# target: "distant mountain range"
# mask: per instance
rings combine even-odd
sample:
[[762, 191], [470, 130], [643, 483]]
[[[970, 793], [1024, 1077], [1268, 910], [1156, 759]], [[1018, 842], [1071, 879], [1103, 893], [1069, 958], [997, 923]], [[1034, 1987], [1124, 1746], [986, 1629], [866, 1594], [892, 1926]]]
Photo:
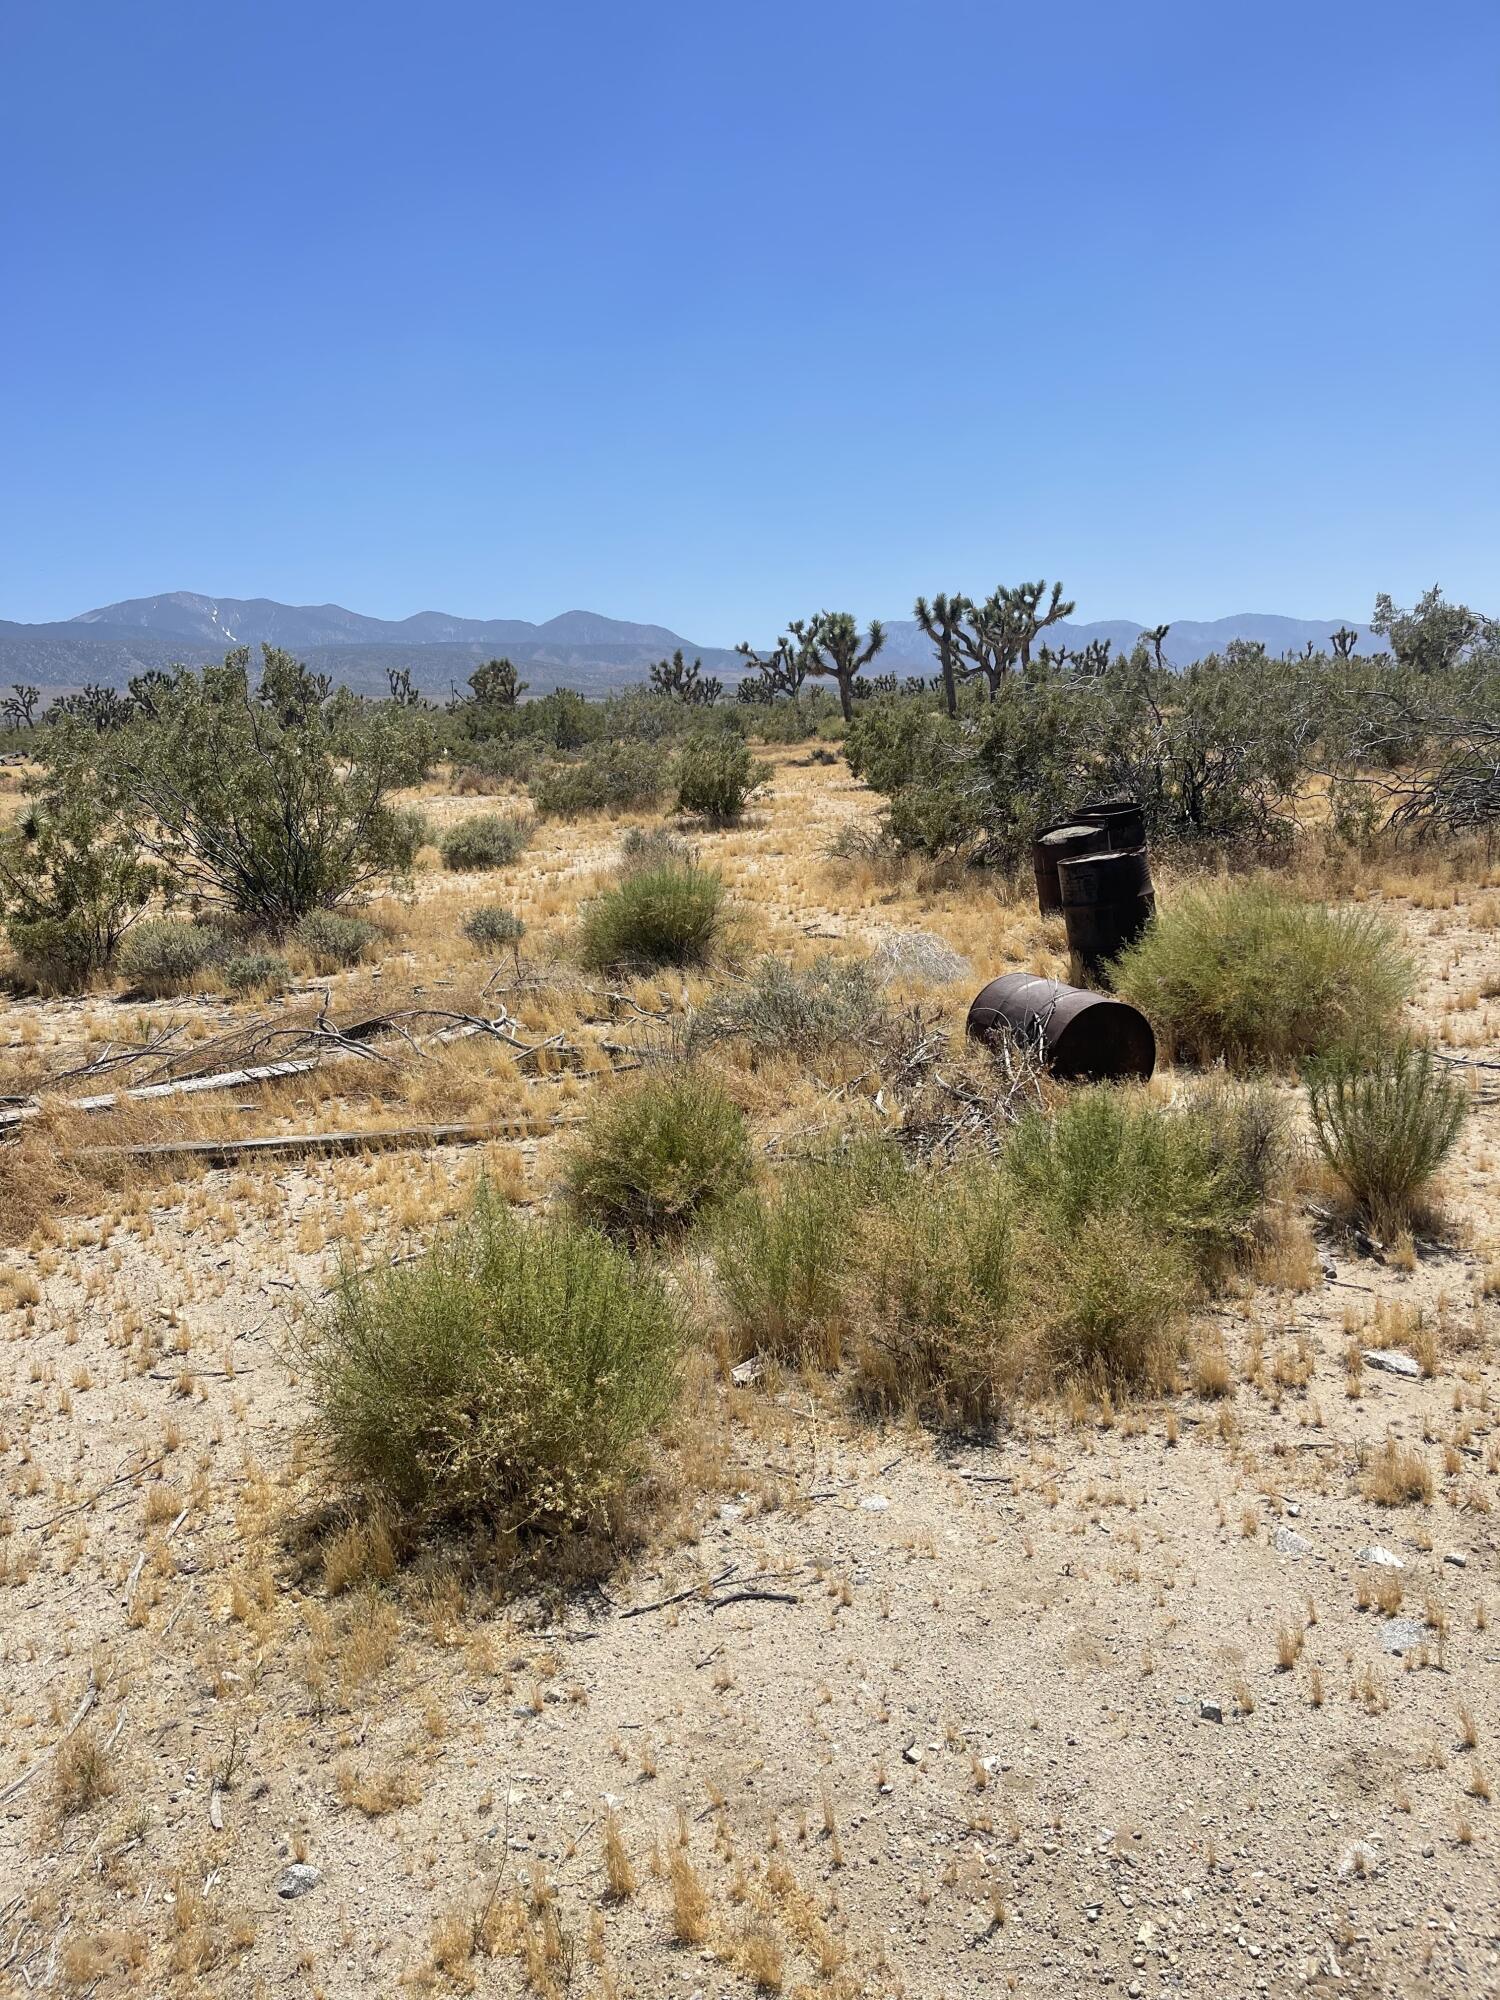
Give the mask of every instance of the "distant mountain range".
[[[234, 645], [272, 643], [360, 691], [384, 691], [387, 669], [408, 667], [419, 690], [442, 699], [484, 660], [504, 653], [523, 671], [537, 694], [560, 685], [597, 695], [642, 679], [652, 663], [679, 648], [725, 679], [737, 678], [745, 663], [731, 648], [702, 645], [661, 626], [637, 623], [571, 610], [540, 624], [518, 619], [473, 620], [430, 611], [392, 622], [331, 605], [290, 606], [266, 599], [229, 599], [177, 592], [113, 603], [64, 621], [30, 624], [0, 620], [0, 686], [33, 681], [49, 692], [92, 683], [120, 687], [146, 667], [215, 661]], [[1166, 658], [1180, 667], [1239, 638], [1262, 641], [1273, 654], [1302, 650], [1309, 640], [1321, 648], [1344, 619], [1306, 620], [1246, 613], [1213, 621], [1174, 623], [1165, 645]], [[913, 620], [892, 620], [877, 671], [932, 672], [933, 650]], [[1053, 644], [1075, 648], [1102, 637], [1127, 650], [1145, 628], [1128, 620], [1058, 625], [1048, 634]], [[1385, 643], [1358, 624], [1360, 651], [1381, 650]]]

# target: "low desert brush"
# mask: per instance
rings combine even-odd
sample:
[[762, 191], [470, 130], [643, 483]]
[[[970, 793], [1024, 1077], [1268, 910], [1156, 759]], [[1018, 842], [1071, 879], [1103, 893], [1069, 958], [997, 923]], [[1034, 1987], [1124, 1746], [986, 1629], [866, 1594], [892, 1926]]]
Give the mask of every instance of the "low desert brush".
[[470, 911], [463, 918], [461, 927], [465, 937], [478, 948], [488, 950], [517, 945], [525, 934], [526, 924], [508, 907], [496, 904], [481, 906]]
[[1347, 1190], [1357, 1218], [1382, 1237], [1395, 1236], [1416, 1222], [1423, 1193], [1456, 1141], [1468, 1111], [1468, 1092], [1426, 1049], [1402, 1044], [1386, 1050], [1338, 1055], [1319, 1064], [1309, 1073], [1308, 1092], [1315, 1138], [1321, 1154]]
[[545, 817], [565, 818], [596, 811], [637, 811], [657, 806], [668, 788], [667, 756], [659, 743], [624, 739], [594, 745], [571, 759], [548, 764], [529, 781], [535, 809]]
[[1113, 976], [1116, 992], [1144, 1011], [1178, 1060], [1205, 1063], [1222, 1059], [1232, 1067], [1285, 1066], [1351, 1042], [1368, 1043], [1388, 1034], [1412, 988], [1413, 971], [1388, 924], [1367, 911], [1333, 909], [1300, 900], [1268, 879], [1218, 883], [1189, 891], [1163, 910], [1141, 939], [1118, 962]]
[[678, 751], [674, 765], [679, 811], [699, 816], [718, 826], [736, 823], [742, 816], [752, 794], [770, 775], [770, 766], [754, 760], [746, 743], [740, 736], [723, 733], [692, 738]]
[[297, 925], [294, 934], [297, 942], [308, 955], [319, 973], [325, 974], [354, 965], [364, 959], [379, 936], [378, 927], [364, 919], [334, 909], [319, 909], [308, 913]]
[[887, 1008], [867, 960], [822, 955], [804, 969], [774, 955], [761, 958], [744, 981], [715, 995], [692, 1022], [691, 1040], [699, 1046], [737, 1037], [761, 1052], [815, 1055], [829, 1049], [867, 1049], [887, 1021]]
[[670, 863], [627, 873], [584, 909], [579, 939], [579, 957], [586, 968], [597, 971], [637, 968], [649, 970], [665, 966], [696, 967], [707, 963], [723, 943], [726, 931], [723, 884], [717, 872], [688, 865]]
[[117, 959], [118, 969], [132, 984], [148, 993], [158, 996], [178, 992], [222, 954], [224, 941], [220, 933], [206, 925], [168, 918], [142, 920], [134, 925], [123, 940]]
[[567, 1223], [519, 1222], [488, 1189], [481, 1189], [469, 1218], [438, 1240], [418, 1264], [346, 1276], [307, 1344], [323, 1429], [341, 1472], [399, 1514], [424, 1519], [478, 1519], [511, 1529], [604, 1529], [640, 1462], [643, 1440], [673, 1403], [682, 1332], [676, 1307], [658, 1277], [594, 1233]]
[[594, 1102], [569, 1156], [565, 1175], [573, 1204], [581, 1217], [615, 1235], [641, 1241], [682, 1229], [712, 1205], [738, 1194], [752, 1176], [752, 1159], [744, 1116], [718, 1083], [694, 1067], [682, 1067], [651, 1074]]
[[526, 847], [531, 835], [531, 821], [520, 817], [501, 814], [482, 814], [460, 822], [445, 831], [439, 843], [444, 866], [453, 872], [481, 872], [507, 866], [517, 860]]

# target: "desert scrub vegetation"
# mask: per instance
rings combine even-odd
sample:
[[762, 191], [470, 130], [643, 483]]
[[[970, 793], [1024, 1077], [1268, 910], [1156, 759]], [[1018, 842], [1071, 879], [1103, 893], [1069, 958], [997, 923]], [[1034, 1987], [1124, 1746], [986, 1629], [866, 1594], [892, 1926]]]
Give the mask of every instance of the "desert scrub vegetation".
[[642, 810], [656, 807], [668, 790], [668, 756], [656, 741], [621, 740], [596, 744], [568, 760], [549, 763], [532, 777], [529, 788], [536, 811], [545, 817], [566, 818], [589, 812]]
[[295, 926], [295, 939], [319, 973], [324, 974], [353, 966], [366, 957], [379, 935], [377, 927], [367, 920], [339, 911], [319, 909], [310, 912]]
[[641, 1462], [646, 1438], [673, 1406], [683, 1334], [677, 1309], [660, 1277], [597, 1234], [565, 1220], [534, 1224], [518, 1220], [490, 1190], [481, 1187], [470, 1213], [413, 1265], [344, 1276], [329, 1310], [306, 1338], [321, 1426], [336, 1467], [351, 1484], [411, 1522], [482, 1522], [512, 1533], [608, 1532]]
[[682, 1230], [715, 1204], [738, 1193], [752, 1177], [752, 1159], [745, 1117], [719, 1083], [694, 1066], [673, 1066], [614, 1091], [591, 1106], [566, 1162], [566, 1181], [573, 1207], [584, 1220], [616, 1236], [642, 1242]]
[[1268, 878], [1222, 881], [1186, 891], [1161, 913], [1115, 966], [1114, 990], [1144, 1012], [1178, 1060], [1205, 1063], [1222, 1060], [1233, 1068], [1283, 1067], [1346, 1044], [1375, 1042], [1390, 1034], [1412, 989], [1413, 971], [1390, 926], [1373, 914], [1304, 901]]
[[578, 940], [578, 955], [585, 968], [596, 971], [637, 968], [651, 970], [664, 966], [693, 967], [707, 964], [726, 941], [728, 922], [720, 874], [689, 864], [670, 862], [626, 872], [588, 905], [583, 913]]
[[1029, 1112], [995, 1158], [974, 1152], [952, 1163], [906, 1161], [893, 1144], [857, 1147], [826, 1162], [800, 1164], [724, 1211], [713, 1234], [720, 1301], [734, 1344], [799, 1364], [844, 1368], [856, 1404], [882, 1416], [909, 1409], [943, 1427], [979, 1432], [995, 1424], [1007, 1398], [1046, 1393], [1071, 1380], [1108, 1390], [1168, 1387], [1175, 1379], [1191, 1307], [1214, 1291], [1255, 1242], [1282, 1157], [1281, 1118], [1266, 1092], [1225, 1086], [1165, 1109], [1139, 1092], [1101, 1088], [1071, 1094], [1054, 1113]]
[[1468, 1092], [1426, 1049], [1403, 1042], [1387, 1049], [1340, 1051], [1309, 1069], [1308, 1093], [1315, 1143], [1346, 1192], [1354, 1216], [1378, 1237], [1394, 1237], [1418, 1222], [1428, 1185], [1457, 1140], [1468, 1110]]
[[888, 1010], [870, 966], [865, 960], [824, 954], [802, 969], [774, 955], [760, 959], [741, 983], [715, 994], [692, 1020], [689, 1044], [698, 1047], [737, 1038], [760, 1052], [813, 1055], [832, 1048], [865, 1049], [887, 1023]]
[[150, 994], [160, 996], [180, 991], [224, 954], [224, 938], [210, 926], [168, 918], [141, 920], [127, 933], [117, 959], [118, 969], [133, 985]]
[[702, 817], [715, 825], [731, 825], [740, 819], [752, 795], [770, 775], [770, 766], [755, 760], [741, 737], [722, 732], [716, 735], [691, 738], [678, 750], [674, 765], [678, 812]]
[[487, 950], [518, 945], [526, 930], [525, 923], [508, 907], [497, 904], [480, 906], [466, 913], [461, 926], [464, 936], [478, 948]]
[[269, 994], [283, 991], [291, 982], [291, 968], [285, 956], [268, 950], [248, 950], [230, 954], [223, 962], [221, 976], [227, 990], [236, 994]]
[[446, 829], [438, 843], [444, 867], [453, 872], [482, 872], [507, 866], [517, 860], [526, 847], [531, 836], [531, 821], [519, 816], [494, 813], [477, 815]]

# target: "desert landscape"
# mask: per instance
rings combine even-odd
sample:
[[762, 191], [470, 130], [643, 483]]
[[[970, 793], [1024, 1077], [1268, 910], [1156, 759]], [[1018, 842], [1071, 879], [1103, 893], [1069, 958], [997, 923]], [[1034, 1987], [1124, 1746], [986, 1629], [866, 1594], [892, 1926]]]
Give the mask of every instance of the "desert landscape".
[[[818, 743], [762, 748], [758, 788], [735, 824], [679, 823], [694, 865], [719, 871], [734, 924], [727, 965], [598, 979], [577, 966], [579, 914], [616, 879], [627, 829], [664, 828], [660, 813], [543, 818], [500, 877], [439, 865], [442, 833], [513, 799], [459, 796], [448, 765], [401, 798], [427, 817], [410, 886], [369, 905], [379, 945], [348, 970], [295, 973], [279, 998], [226, 996], [210, 972], [170, 994], [15, 995], [0, 1014], [12, 1103], [41, 1094], [2, 1152], [8, 1243], [0, 1258], [5, 1474], [0, 1546], [0, 1985], [17, 1993], [795, 1995], [1484, 1993], [1500, 1986], [1491, 1779], [1497, 1696], [1493, 1294], [1500, 1283], [1493, 1074], [1500, 1061], [1500, 870], [1474, 842], [1286, 863], [1281, 878], [1392, 924], [1414, 967], [1405, 1028], [1448, 1058], [1472, 1105], [1423, 1230], [1387, 1243], [1340, 1225], [1310, 1146], [1300, 1084], [1278, 1080], [1294, 1163], [1249, 1251], [1195, 1304], [1167, 1380], [1128, 1389], [1087, 1373], [1011, 1394], [983, 1427], [852, 1396], [838, 1357], [763, 1352], [727, 1307], [701, 1235], [672, 1236], [657, 1254], [691, 1327], [677, 1394], [602, 1559], [529, 1553], [524, 1533], [414, 1528], [352, 1489], [331, 1462], [308, 1341], [346, 1270], [410, 1265], [480, 1182], [533, 1221], [568, 1207], [568, 1149], [595, 1102], [683, 1064], [708, 1067], [746, 1119], [759, 1180], [827, 1140], [924, 1133], [939, 1175], [1061, 1087], [1021, 1071], [977, 1096], [962, 1017], [977, 988], [1003, 969], [1067, 976], [1061, 920], [1039, 916], [1025, 880], [882, 851], [879, 797]], [[690, 1028], [764, 963], [865, 966], [900, 1045], [692, 1046]], [[75, 1102], [146, 1078], [170, 1079], [311, 1053], [301, 1073], [86, 1112]], [[460, 921], [497, 879], [525, 935], [502, 946], [466, 942]], [[1165, 1113], [1194, 1087], [1189, 1067], [1164, 1062], [1140, 1097]], [[1203, 879], [1203, 863], [1161, 855], [1160, 908]], [[278, 1135], [300, 1143], [282, 1155], [212, 1151]]]

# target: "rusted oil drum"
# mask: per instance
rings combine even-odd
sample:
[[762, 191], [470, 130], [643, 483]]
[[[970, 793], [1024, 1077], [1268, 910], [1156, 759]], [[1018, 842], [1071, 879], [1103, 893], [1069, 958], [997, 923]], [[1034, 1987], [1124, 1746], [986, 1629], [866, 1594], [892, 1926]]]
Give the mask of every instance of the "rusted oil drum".
[[1106, 965], [1139, 937], [1155, 911], [1154, 893], [1145, 849], [1066, 856], [1059, 864], [1060, 892], [1069, 948], [1075, 971], [1093, 982], [1101, 979]]
[[1076, 822], [1096, 825], [1107, 835], [1105, 844], [1111, 851], [1124, 852], [1144, 847], [1146, 843], [1145, 815], [1138, 801], [1122, 794], [1080, 808], [1073, 817]]
[[1153, 1074], [1156, 1044], [1149, 1022], [1136, 1008], [1114, 997], [1019, 972], [992, 980], [973, 1001], [967, 1019], [967, 1033], [989, 1044], [1007, 1034], [1038, 1050], [1048, 1071], [1065, 1080], [1147, 1079]]
[[1044, 915], [1058, 914], [1062, 908], [1058, 864], [1066, 856], [1102, 851], [1108, 842], [1097, 824], [1071, 821], [1047, 829], [1033, 842], [1033, 858], [1039, 910]]

